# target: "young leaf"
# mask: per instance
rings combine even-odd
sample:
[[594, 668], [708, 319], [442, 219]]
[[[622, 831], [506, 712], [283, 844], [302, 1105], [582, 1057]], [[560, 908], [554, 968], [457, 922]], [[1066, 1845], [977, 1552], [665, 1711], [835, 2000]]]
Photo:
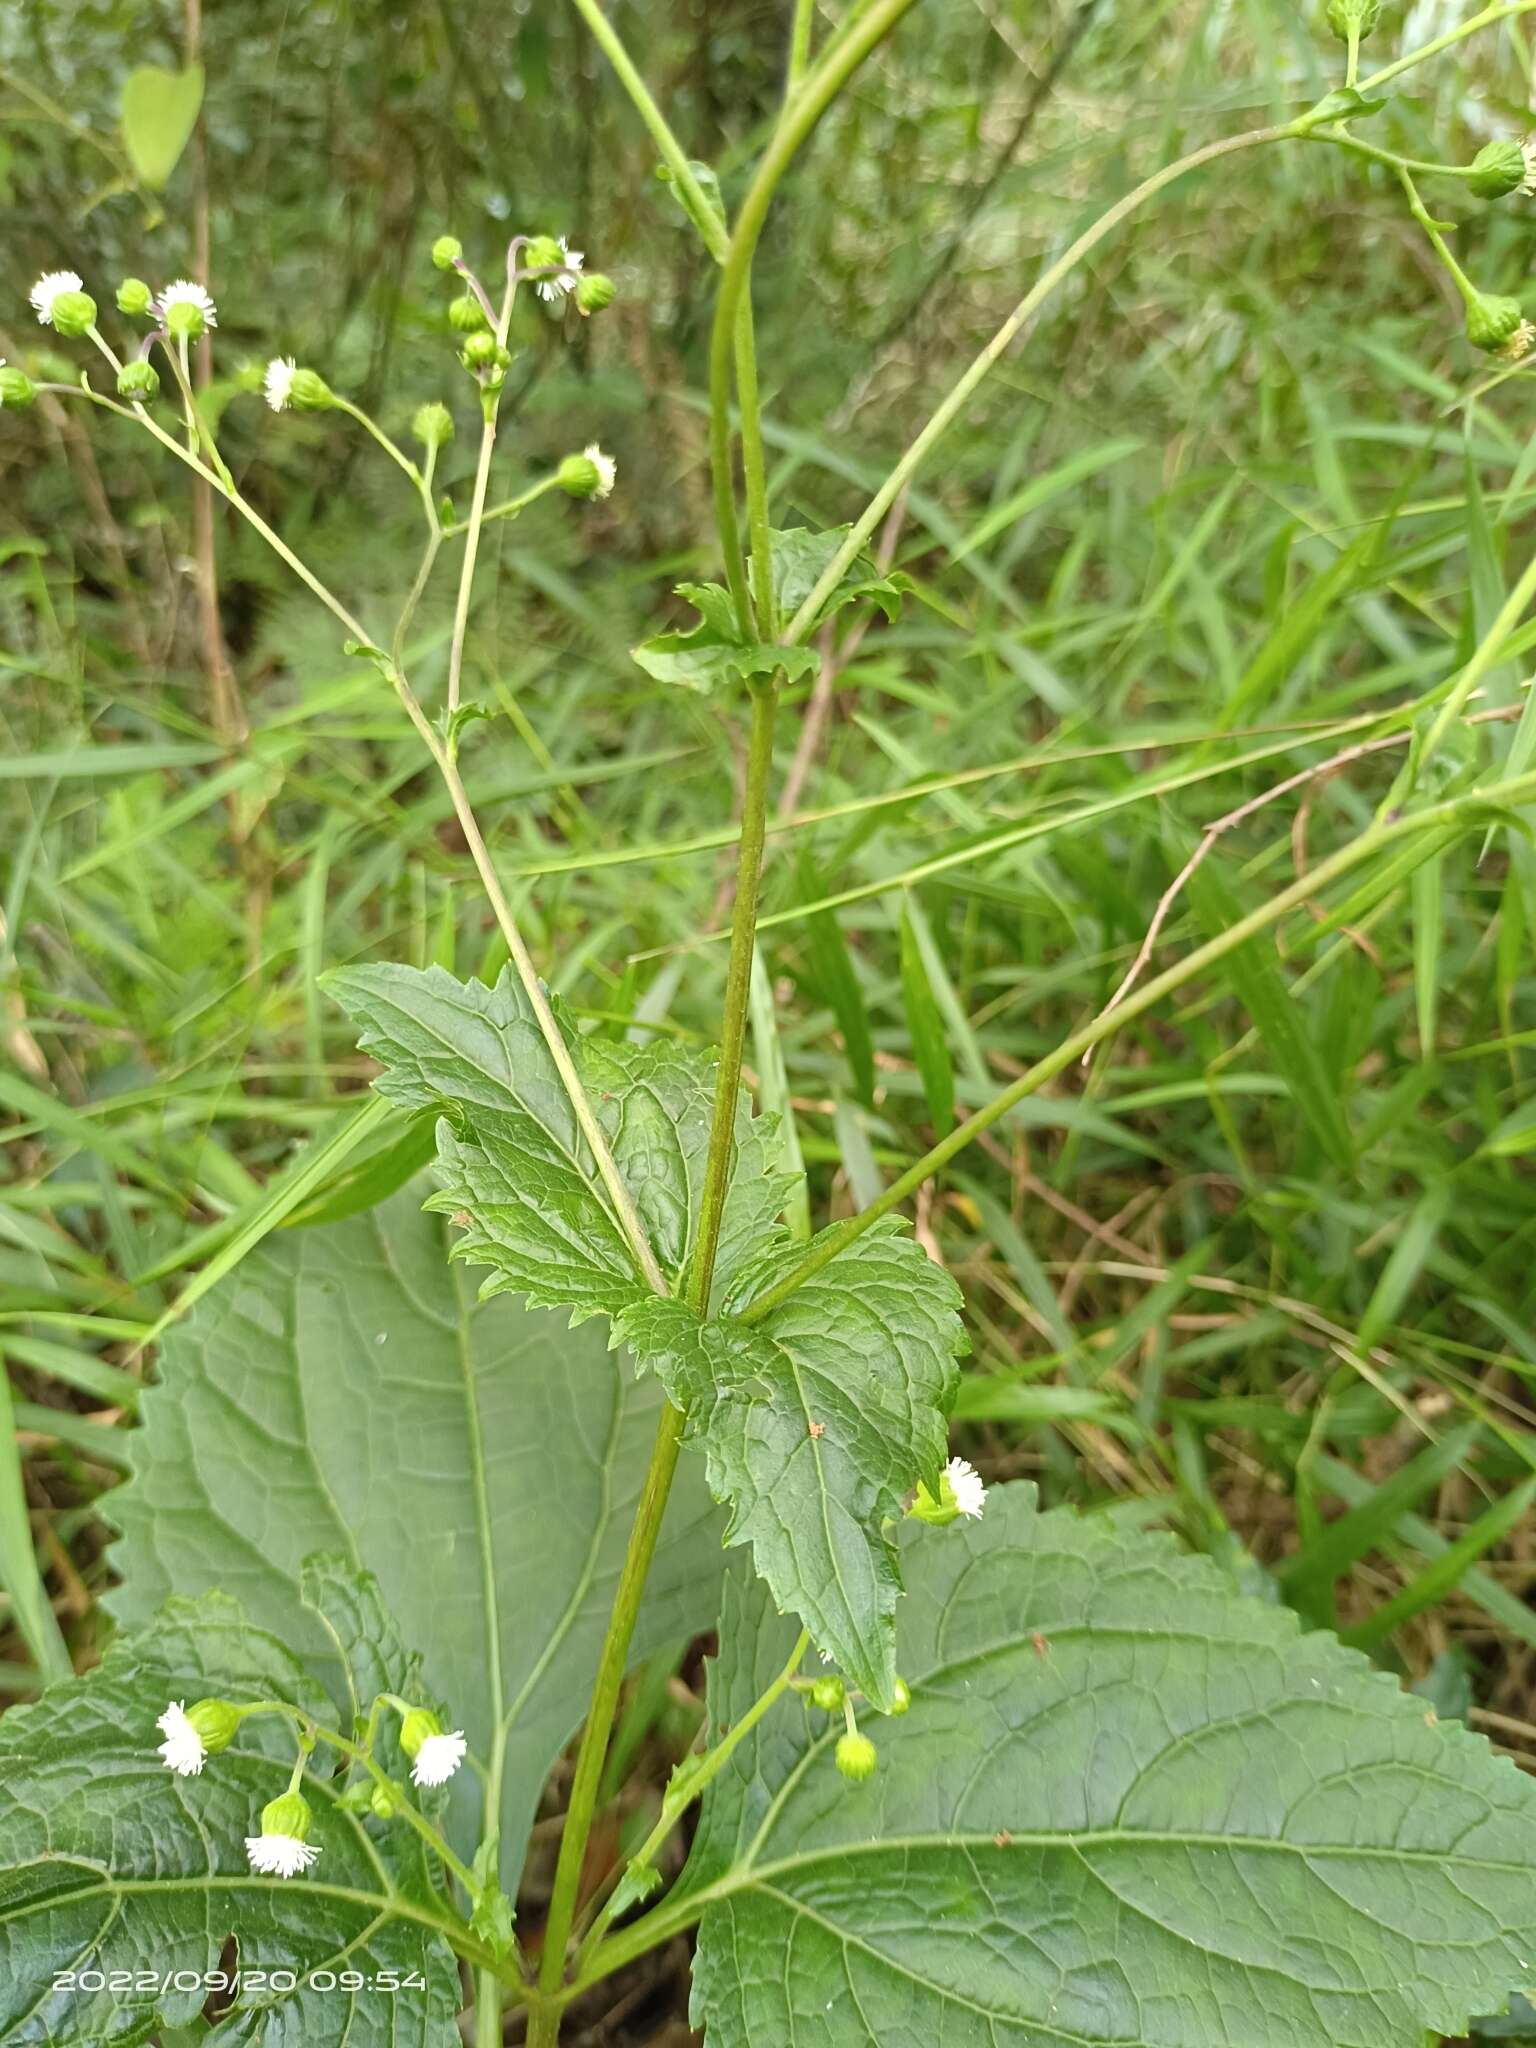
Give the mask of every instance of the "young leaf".
[[657, 680], [707, 693], [717, 688], [783, 669], [791, 680], [815, 672], [819, 659], [814, 650], [803, 646], [791, 648], [745, 640], [739, 630], [730, 594], [721, 585], [684, 583], [676, 591], [700, 612], [700, 624], [685, 632], [670, 632], [655, 636], [632, 650], [636, 663]]
[[[712, 2048], [834, 2048], [897, 2040], [970, 2048], [1072, 2043], [1074, 2048], [1190, 2048], [1194, 2042], [1276, 2048], [1389, 2048], [1464, 2031], [1469, 2014], [1502, 2008], [1536, 1963], [1536, 1786], [1459, 1725], [1440, 1726], [1395, 1681], [1325, 1635], [1303, 1636], [1288, 1611], [1241, 1597], [1209, 1561], [1181, 1556], [1171, 1542], [1062, 1509], [1040, 1515], [1030, 1485], [993, 1488], [984, 1520], [938, 1531], [906, 1525], [900, 1666], [913, 1695], [909, 1714], [874, 1726], [880, 1765], [868, 1784], [847, 1787], [832, 1765], [841, 1720], [775, 1708], [711, 1785], [676, 1908], [679, 1925], [702, 1903], [692, 2014]], [[735, 1724], [789, 1655], [795, 1625], [732, 1584], [709, 1694], [715, 1729]]]
[[[0, 1718], [0, 2039], [10, 2048], [143, 2040], [160, 2026], [189, 2025], [205, 2002], [231, 1936], [237, 1940], [241, 1981], [219, 2036], [336, 2048], [456, 2048], [459, 1967], [440, 1930], [449, 1917], [413, 1834], [358, 1819], [338, 1804], [339, 1783], [318, 1770], [305, 1783], [319, 1857], [309, 1871], [287, 1880], [253, 1874], [244, 1851], [264, 1803], [286, 1789], [295, 1738], [275, 1716], [252, 1719], [198, 1777], [176, 1776], [158, 1758], [156, 1719], [170, 1701], [207, 1697], [284, 1699], [334, 1726], [337, 1711], [279, 1639], [250, 1627], [234, 1602], [219, 1597], [171, 1603], [151, 1627], [115, 1643], [98, 1670]], [[364, 1989], [342, 1997], [307, 1976], [345, 1970], [371, 1980], [390, 1972], [401, 1989]]]
[[[811, 593], [852, 529], [844, 525], [829, 529], [796, 528], [770, 531], [774, 596], [777, 613], [783, 621], [793, 616]], [[903, 574], [882, 575], [868, 554], [860, 554], [815, 613], [813, 627], [827, 623], [836, 613], [859, 598], [867, 598], [879, 606], [888, 621], [896, 617], [905, 594], [913, 588], [911, 579]]]
[[955, 1358], [964, 1345], [955, 1284], [894, 1221], [878, 1225], [759, 1323], [742, 1325], [734, 1316], [800, 1261], [804, 1247], [781, 1242], [740, 1273], [719, 1318], [703, 1323], [678, 1302], [648, 1297], [626, 1312], [618, 1324], [642, 1369], [653, 1366], [704, 1447], [711, 1490], [733, 1510], [726, 1542], [751, 1542], [755, 1564], [779, 1603], [800, 1615], [820, 1648], [882, 1709], [891, 1705], [896, 1674], [893, 1619], [900, 1582], [885, 1522], [902, 1513], [903, 1499], [922, 1477], [934, 1483], [946, 1452], [945, 1416], [956, 1386]]
[[[537, 1306], [570, 1307], [576, 1317], [616, 1313], [646, 1291], [523, 989], [509, 968], [495, 987], [458, 981], [443, 970], [380, 965], [333, 972], [324, 984], [360, 1026], [360, 1045], [385, 1067], [375, 1086], [396, 1103], [439, 1110], [438, 1159], [443, 1188], [430, 1205], [454, 1216], [464, 1229], [452, 1253], [494, 1267], [481, 1292], [517, 1291]], [[713, 1104], [715, 1061], [698, 1051], [664, 1041], [645, 1046], [584, 1037], [557, 1003], [557, 1015], [575, 1063], [665, 1273], [679, 1277], [691, 1256]], [[783, 1203], [788, 1182], [768, 1149], [771, 1132], [751, 1116], [744, 1096], [737, 1130], [737, 1165], [716, 1269], [721, 1286], [769, 1228]]]
[[[514, 1886], [540, 1786], [584, 1708], [658, 1411], [657, 1391], [616, 1370], [603, 1337], [501, 1299], [479, 1305], [445, 1257], [444, 1225], [421, 1211], [419, 1185], [355, 1220], [271, 1238], [166, 1338], [159, 1386], [143, 1398], [143, 1426], [126, 1437], [134, 1475], [111, 1499], [121, 1537], [111, 1557], [124, 1582], [106, 1601], [121, 1622], [143, 1621], [170, 1592], [225, 1588], [346, 1699], [342, 1664], [356, 1656], [333, 1609], [329, 1628], [304, 1608], [306, 1560], [328, 1551], [373, 1568], [383, 1605], [422, 1658], [425, 1681], [487, 1765], [502, 1762], [503, 1881]], [[719, 1523], [696, 1470], [679, 1472], [632, 1654], [638, 1659], [711, 1623], [720, 1568]], [[467, 1860], [476, 1837], [480, 1785], [468, 1769], [454, 1779], [449, 1829]]]

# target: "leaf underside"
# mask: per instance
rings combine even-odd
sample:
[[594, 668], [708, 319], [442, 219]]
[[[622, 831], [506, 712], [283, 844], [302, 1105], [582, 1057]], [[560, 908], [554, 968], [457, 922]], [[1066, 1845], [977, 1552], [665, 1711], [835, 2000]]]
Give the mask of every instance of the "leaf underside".
[[[766, 1717], [707, 1793], [699, 1834], [679, 1891], [705, 1899], [694, 1976], [694, 2017], [712, 2048], [930, 2048], [1394, 2048], [1464, 2031], [1469, 2014], [1499, 2009], [1536, 1974], [1536, 1785], [1328, 1635], [1303, 1635], [1289, 1610], [1241, 1598], [1209, 1563], [1067, 1509], [1038, 1514], [1032, 1486], [994, 1488], [982, 1524], [904, 1531], [900, 1663], [914, 1694], [910, 1714], [878, 1726], [878, 1773], [857, 1789], [838, 1777], [830, 1753], [842, 1723], [787, 1702]], [[782, 1665], [795, 1633], [754, 1590], [730, 1581], [710, 1699], [715, 1729], [736, 1721]]]
[[[338, 1687], [337, 1641], [301, 1605], [301, 1567], [314, 1552], [334, 1552], [376, 1571], [384, 1604], [423, 1661], [425, 1680], [486, 1762], [500, 1741], [505, 1764], [501, 1821], [503, 1881], [514, 1887], [538, 1793], [586, 1700], [660, 1406], [656, 1390], [616, 1371], [603, 1336], [501, 1298], [479, 1304], [446, 1257], [444, 1225], [421, 1211], [418, 1185], [355, 1220], [273, 1237], [167, 1338], [159, 1385], [144, 1398], [144, 1424], [128, 1438], [134, 1475], [111, 1499], [121, 1538], [111, 1556], [125, 1583], [106, 1598], [121, 1622], [142, 1623], [169, 1594], [224, 1589]], [[674, 1490], [634, 1648], [636, 1658], [714, 1624], [720, 1569], [719, 1516], [691, 1469]], [[477, 1840], [479, 1785], [467, 1769], [455, 1778], [451, 1830], [466, 1855]]]
[[[762, 1322], [748, 1327], [735, 1314], [794, 1267], [804, 1253], [778, 1220], [790, 1183], [772, 1142], [774, 1125], [740, 1096], [710, 1319], [701, 1321], [678, 1299], [655, 1297], [635, 1267], [523, 991], [510, 972], [493, 989], [443, 973], [383, 965], [343, 971], [327, 983], [359, 1025], [362, 1046], [382, 1063], [381, 1091], [408, 1108], [438, 1107], [441, 1190], [431, 1201], [461, 1228], [455, 1253], [493, 1268], [483, 1291], [515, 1290], [540, 1303], [609, 1317], [643, 1369], [653, 1365], [705, 1452], [711, 1491], [733, 1509], [728, 1541], [748, 1542], [779, 1603], [799, 1613], [822, 1646], [880, 1707], [890, 1706], [895, 1682], [893, 1615], [900, 1582], [885, 1526], [919, 1479], [937, 1480], [962, 1337], [958, 1289], [895, 1223], [867, 1235]], [[585, 1038], [557, 1011], [568, 1046], [669, 1283], [680, 1288], [694, 1250], [716, 1082], [714, 1058], [677, 1045], [635, 1047]]]
[[[192, 1778], [169, 1773], [157, 1758], [155, 1718], [169, 1699], [204, 1696], [281, 1699], [334, 1722], [335, 1709], [282, 1642], [250, 1627], [235, 1603], [216, 1596], [170, 1603], [156, 1623], [114, 1646], [98, 1671], [0, 1719], [0, 2041], [8, 2048], [139, 2042], [161, 2026], [188, 2026], [208, 1999], [210, 1972], [294, 1973], [295, 1987], [247, 1982], [207, 2040], [285, 2048], [454, 2048], [460, 1991], [458, 1963], [436, 1927], [446, 1918], [414, 1835], [348, 1814], [336, 1802], [339, 1783], [311, 1777], [306, 1784], [320, 1856], [309, 1872], [288, 1880], [253, 1875], [243, 1848], [264, 1803], [286, 1788], [294, 1741], [273, 1718], [247, 1721], [234, 1744]], [[346, 1585], [333, 1566], [312, 1586], [346, 1635]], [[373, 1979], [393, 1971], [402, 1989], [340, 1992], [333, 1977], [346, 1970]], [[354, 1581], [350, 1597], [366, 1609], [372, 1596]]]

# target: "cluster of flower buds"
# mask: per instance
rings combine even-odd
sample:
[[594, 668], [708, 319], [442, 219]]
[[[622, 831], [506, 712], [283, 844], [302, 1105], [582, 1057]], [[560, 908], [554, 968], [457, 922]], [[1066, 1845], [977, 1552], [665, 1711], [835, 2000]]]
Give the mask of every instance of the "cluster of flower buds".
[[[205, 285], [182, 278], [156, 292], [141, 278], [124, 278], [114, 297], [119, 311], [132, 318], [148, 318], [153, 324], [137, 355], [120, 365], [97, 330], [98, 304], [74, 271], [45, 272], [28, 295], [38, 321], [65, 339], [91, 338], [117, 367], [117, 395], [136, 404], [151, 401], [160, 393], [160, 378], [148, 358], [155, 341], [185, 345], [202, 337], [217, 325], [217, 308]], [[29, 405], [36, 392], [20, 371], [6, 372], [0, 365], [0, 404]]]
[[[217, 1698], [205, 1698], [188, 1707], [184, 1701], [171, 1702], [157, 1719], [160, 1758], [167, 1768], [181, 1776], [200, 1776], [206, 1760], [230, 1747], [246, 1714], [268, 1710], [264, 1702], [239, 1705]], [[307, 1801], [297, 1788], [297, 1766], [294, 1785], [262, 1808], [258, 1833], [245, 1839], [248, 1861], [255, 1872], [287, 1878], [306, 1870], [321, 1852], [309, 1839], [313, 1816]], [[457, 1772], [468, 1750], [463, 1730], [447, 1731], [434, 1711], [385, 1695], [380, 1699], [400, 1713], [400, 1746], [412, 1763], [411, 1778], [418, 1787], [433, 1788], [443, 1785]], [[403, 1790], [385, 1778], [371, 1777], [342, 1797], [353, 1809], [366, 1808], [385, 1820], [399, 1812], [406, 1801]]]
[[[858, 1729], [850, 1693], [842, 1677], [829, 1673], [808, 1682], [808, 1693], [812, 1706], [829, 1715], [841, 1714], [845, 1721], [845, 1731], [836, 1744], [834, 1754], [836, 1766], [841, 1775], [855, 1783], [867, 1781], [877, 1771], [878, 1751], [873, 1741]], [[912, 1695], [906, 1681], [897, 1677], [890, 1713], [897, 1716], [906, 1714], [911, 1707]]]

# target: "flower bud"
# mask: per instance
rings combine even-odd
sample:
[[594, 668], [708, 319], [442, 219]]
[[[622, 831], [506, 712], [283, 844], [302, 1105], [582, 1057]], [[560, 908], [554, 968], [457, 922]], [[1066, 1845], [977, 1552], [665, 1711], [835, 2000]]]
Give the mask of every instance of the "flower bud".
[[470, 333], [487, 328], [489, 323], [479, 300], [472, 291], [467, 291], [450, 302], [448, 310], [449, 325], [457, 332]]
[[1523, 147], [1512, 138], [1500, 138], [1486, 144], [1473, 159], [1466, 182], [1469, 190], [1482, 199], [1497, 199], [1517, 190], [1526, 178], [1526, 162]]
[[612, 279], [605, 274], [596, 272], [583, 274], [577, 282], [574, 291], [574, 297], [578, 310], [585, 316], [604, 309], [612, 303], [617, 291]]
[[289, 1791], [270, 1801], [263, 1807], [261, 1815], [261, 1831], [263, 1835], [284, 1837], [297, 1842], [307, 1841], [312, 1818], [308, 1803], [298, 1791]]
[[837, 1768], [844, 1777], [855, 1783], [866, 1781], [873, 1775], [877, 1767], [877, 1751], [873, 1742], [862, 1734], [852, 1732], [843, 1734], [836, 1745], [835, 1758]]
[[148, 361], [134, 360], [124, 365], [117, 376], [117, 389], [119, 396], [133, 401], [152, 402], [158, 395], [161, 384], [158, 374]]
[[367, 1779], [358, 1779], [349, 1785], [337, 1796], [337, 1805], [345, 1812], [360, 1815], [373, 1810], [374, 1783]]
[[892, 1705], [889, 1712], [894, 1715], [904, 1715], [910, 1710], [912, 1696], [910, 1689], [905, 1680], [898, 1676], [894, 1684]]
[[19, 410], [28, 408], [36, 401], [36, 388], [31, 379], [19, 369], [7, 367], [0, 362], [0, 407], [9, 406]]
[[606, 498], [612, 491], [616, 475], [616, 463], [595, 444], [589, 444], [584, 453], [566, 456], [560, 465], [555, 477], [558, 487], [574, 498]]
[[453, 418], [447, 407], [438, 401], [421, 405], [415, 413], [412, 424], [414, 437], [429, 448], [439, 448], [452, 439], [455, 431]]
[[96, 301], [84, 290], [69, 290], [61, 293], [53, 300], [51, 311], [51, 323], [59, 335], [65, 338], [76, 339], [84, 337], [95, 324], [98, 310]]
[[116, 304], [119, 311], [130, 316], [142, 316], [150, 311], [154, 299], [149, 285], [139, 278], [129, 277], [123, 279], [116, 291]]
[[532, 270], [552, 269], [563, 265], [567, 253], [560, 240], [547, 234], [529, 237], [524, 246], [523, 257], [525, 266]]
[[434, 242], [431, 253], [431, 259], [434, 266], [443, 271], [451, 270], [462, 257], [462, 244], [457, 238], [450, 235], [443, 235]]
[[1477, 293], [1469, 305], [1466, 320], [1466, 336], [1475, 347], [1490, 353], [1498, 353], [1515, 337], [1522, 323], [1522, 311], [1519, 301], [1513, 297]]
[[328, 409], [334, 406], [334, 396], [321, 376], [311, 368], [299, 367], [294, 370], [289, 386], [289, 404], [295, 409], [303, 411]]
[[399, 1811], [400, 1796], [391, 1784], [374, 1782], [369, 1791], [369, 1806], [374, 1815], [381, 1820], [389, 1820]]
[[1369, 35], [1376, 25], [1380, 14], [1380, 0], [1330, 0], [1326, 15], [1327, 24], [1336, 37], [1347, 42], [1352, 36], [1358, 41]]
[[401, 1747], [409, 1758], [415, 1759], [424, 1742], [444, 1732], [438, 1716], [428, 1708], [413, 1707], [402, 1718], [400, 1736]]
[[486, 329], [481, 329], [466, 336], [460, 351], [460, 357], [465, 366], [472, 369], [487, 367], [497, 363], [499, 351], [495, 336]]
[[814, 1705], [822, 1711], [830, 1714], [842, 1711], [847, 1690], [842, 1678], [835, 1675], [826, 1675], [816, 1679], [811, 1687], [811, 1698]]
[[230, 1703], [222, 1699], [213, 1697], [200, 1700], [186, 1710], [186, 1718], [201, 1741], [206, 1754], [215, 1755], [228, 1748], [239, 1730], [241, 1718], [239, 1711]]

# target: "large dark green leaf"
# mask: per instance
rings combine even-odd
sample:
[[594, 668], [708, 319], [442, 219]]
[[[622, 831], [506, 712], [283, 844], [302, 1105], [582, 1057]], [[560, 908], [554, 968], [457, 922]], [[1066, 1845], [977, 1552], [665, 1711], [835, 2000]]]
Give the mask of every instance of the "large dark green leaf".
[[779, 1603], [803, 1619], [817, 1645], [883, 1709], [892, 1703], [896, 1673], [894, 1617], [900, 1582], [887, 1527], [920, 1477], [935, 1484], [946, 1450], [945, 1416], [956, 1388], [955, 1356], [963, 1346], [958, 1287], [894, 1221], [872, 1229], [760, 1322], [745, 1325], [733, 1315], [797, 1265], [806, 1248], [790, 1241], [774, 1245], [741, 1274], [720, 1318], [702, 1322], [677, 1301], [641, 1300], [620, 1321], [639, 1364], [653, 1366], [703, 1444], [712, 1491], [733, 1510], [727, 1541], [752, 1543], [754, 1562]]
[[[1463, 2031], [1470, 2014], [1498, 2009], [1536, 1973], [1536, 1785], [1329, 1636], [1302, 1634], [1289, 1611], [1240, 1598], [1208, 1563], [1066, 1509], [1039, 1515], [1031, 1486], [994, 1488], [984, 1522], [905, 1531], [900, 1665], [914, 1692], [909, 1715], [875, 1725], [881, 1766], [865, 1786], [844, 1784], [831, 1756], [842, 1723], [785, 1703], [769, 1714], [710, 1789], [676, 1918], [702, 1910], [693, 2010], [712, 2048], [918, 2048], [1399, 2048]], [[737, 1721], [785, 1660], [795, 1632], [757, 1593], [731, 1589], [710, 1691], [715, 1728]]]
[[[503, 1871], [514, 1882], [540, 1786], [583, 1710], [660, 1404], [655, 1387], [634, 1385], [598, 1330], [574, 1330], [503, 1298], [478, 1304], [447, 1258], [444, 1225], [420, 1211], [420, 1188], [406, 1190], [366, 1216], [267, 1241], [166, 1342], [160, 1386], [144, 1398], [144, 1426], [130, 1437], [134, 1477], [112, 1499], [122, 1538], [112, 1555], [125, 1584], [108, 1598], [121, 1620], [144, 1620], [168, 1594], [222, 1588], [338, 1686], [337, 1642], [300, 1604], [301, 1567], [315, 1551], [337, 1552], [375, 1572], [384, 1603], [479, 1757], [501, 1772]], [[680, 1473], [635, 1644], [636, 1657], [712, 1623], [719, 1576], [718, 1521], [696, 1474]], [[479, 1787], [468, 1770], [455, 1779], [454, 1829], [464, 1850], [473, 1848]]]
[[[212, 2040], [260, 2043], [269, 2048], [454, 2048], [459, 1968], [440, 1931], [448, 1915], [414, 1834], [350, 1815], [338, 1804], [338, 1782], [316, 1773], [306, 1783], [320, 1856], [307, 1873], [288, 1880], [253, 1875], [244, 1849], [264, 1803], [286, 1788], [294, 1739], [275, 1718], [246, 1721], [235, 1744], [193, 1777], [174, 1776], [158, 1759], [156, 1719], [168, 1701], [214, 1693], [237, 1699], [283, 1699], [334, 1725], [338, 1712], [281, 1641], [249, 1627], [235, 1603], [214, 1595], [201, 1602], [172, 1602], [155, 1624], [118, 1643], [98, 1670], [0, 1718], [0, 2041], [8, 2048], [68, 2048], [69, 2043], [142, 2041], [158, 2025], [188, 2024], [210, 1996], [209, 1977], [237, 1965], [245, 1980]], [[392, 1979], [397, 1988], [339, 1992], [336, 1972]], [[330, 1570], [318, 1596], [344, 1602], [343, 1580]], [[349, 1597], [366, 1607], [370, 1595], [354, 1584]]]

